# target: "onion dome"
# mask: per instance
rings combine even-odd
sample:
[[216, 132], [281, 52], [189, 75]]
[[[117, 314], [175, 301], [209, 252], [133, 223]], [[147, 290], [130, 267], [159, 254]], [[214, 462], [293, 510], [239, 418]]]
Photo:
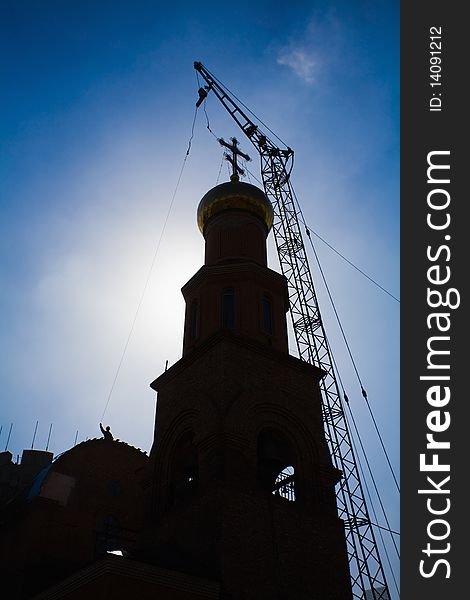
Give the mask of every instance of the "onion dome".
[[199, 229], [203, 233], [205, 225], [209, 219], [215, 215], [227, 210], [244, 210], [256, 215], [264, 222], [269, 232], [272, 225], [274, 215], [272, 205], [263, 191], [256, 186], [243, 182], [238, 181], [238, 178], [232, 176], [231, 181], [220, 184], [210, 190], [204, 195], [199, 204], [197, 212], [197, 218]]

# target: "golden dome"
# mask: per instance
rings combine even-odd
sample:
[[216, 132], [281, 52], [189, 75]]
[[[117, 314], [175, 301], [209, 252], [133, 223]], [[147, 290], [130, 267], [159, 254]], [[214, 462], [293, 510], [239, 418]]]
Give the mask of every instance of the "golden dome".
[[263, 220], [269, 231], [273, 222], [273, 209], [271, 204], [264, 192], [256, 186], [235, 180], [232, 180], [216, 186], [207, 192], [200, 201], [197, 212], [197, 219], [199, 228], [202, 234], [207, 221], [216, 214], [225, 210], [234, 209], [240, 209], [248, 211], [257, 215]]

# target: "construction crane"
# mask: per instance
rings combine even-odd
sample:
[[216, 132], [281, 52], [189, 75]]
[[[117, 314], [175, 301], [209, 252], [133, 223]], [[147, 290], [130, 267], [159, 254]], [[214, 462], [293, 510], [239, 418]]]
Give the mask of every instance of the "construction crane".
[[[338, 515], [344, 522], [353, 597], [359, 599], [389, 600], [390, 596], [373, 529], [369, 516], [343, 405], [349, 400], [340, 394], [331, 353], [325, 332], [304, 244], [299, 220], [300, 210], [296, 202], [290, 179], [294, 154], [290, 146], [279, 147], [246, 113], [241, 107], [241, 102], [213, 75], [199, 62], [195, 62], [194, 67], [207, 84], [199, 89], [199, 97], [195, 106], [200, 107], [211, 91], [213, 92], [259, 153], [261, 166], [261, 174], [265, 192], [273, 205], [274, 213], [273, 231], [281, 269], [288, 282], [290, 314], [298, 352], [300, 359], [319, 367], [326, 373], [321, 382], [322, 410], [325, 434], [334, 464], [343, 474], [336, 493]], [[306, 235], [311, 235], [306, 227]]]

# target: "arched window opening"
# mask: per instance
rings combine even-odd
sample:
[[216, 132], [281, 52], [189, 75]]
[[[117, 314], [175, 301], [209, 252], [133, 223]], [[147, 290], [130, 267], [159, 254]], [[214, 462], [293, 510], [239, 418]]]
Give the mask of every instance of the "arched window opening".
[[189, 321], [190, 325], [189, 328], [189, 332], [190, 340], [193, 341], [197, 338], [199, 333], [198, 329], [199, 311], [199, 304], [197, 299], [194, 299], [191, 304], [190, 309], [190, 316]]
[[235, 299], [234, 288], [229, 288], [223, 289], [222, 298], [222, 327], [229, 329], [233, 329], [235, 325]]
[[198, 460], [197, 449], [193, 441], [193, 434], [189, 433], [181, 439], [176, 448], [174, 456], [172, 480], [170, 504], [179, 504], [183, 503], [193, 495], [196, 489], [198, 480]]
[[285, 468], [280, 472], [276, 478], [273, 490], [273, 494], [285, 498], [290, 501], [295, 501], [295, 489], [294, 480], [295, 472], [294, 467], [290, 465]]
[[262, 301], [262, 327], [263, 331], [269, 335], [272, 335], [272, 308], [271, 299], [268, 294], [263, 294]]
[[258, 477], [261, 487], [273, 494], [291, 501], [296, 501], [295, 476], [295, 452], [289, 440], [280, 432], [273, 430], [265, 430], [258, 436]]

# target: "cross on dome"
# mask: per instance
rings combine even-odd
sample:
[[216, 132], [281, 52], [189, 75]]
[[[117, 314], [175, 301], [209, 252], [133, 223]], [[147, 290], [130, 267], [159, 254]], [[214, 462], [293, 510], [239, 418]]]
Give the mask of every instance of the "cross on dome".
[[231, 181], [238, 181], [240, 175], [244, 175], [245, 173], [243, 169], [237, 165], [237, 157], [240, 156], [247, 161], [251, 160], [249, 156], [241, 151], [238, 147], [238, 140], [234, 137], [231, 138], [232, 144], [230, 144], [222, 138], [218, 138], [219, 143], [230, 151], [231, 155], [225, 151], [224, 157], [227, 161], [231, 163], [232, 167]]

